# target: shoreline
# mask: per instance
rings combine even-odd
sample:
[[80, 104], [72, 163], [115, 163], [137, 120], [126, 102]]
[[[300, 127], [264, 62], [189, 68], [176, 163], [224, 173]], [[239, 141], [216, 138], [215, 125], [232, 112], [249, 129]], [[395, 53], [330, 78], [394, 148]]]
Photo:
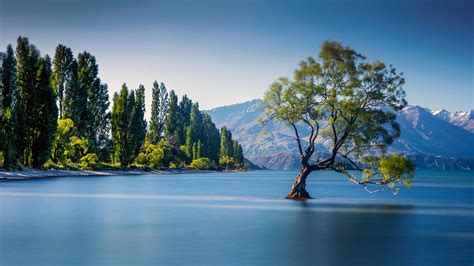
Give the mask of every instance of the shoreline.
[[71, 177], [79, 177], [83, 176], [87, 177], [98, 176], [109, 176], [132, 175], [139, 175], [162, 174], [181, 174], [204, 173], [234, 172], [237, 170], [220, 171], [216, 170], [205, 170], [183, 169], [152, 170], [148, 171], [136, 169], [132, 170], [50, 170], [28, 169], [23, 169], [25, 170], [11, 171], [0, 170], [0, 181], [5, 180], [26, 180], [48, 178]]

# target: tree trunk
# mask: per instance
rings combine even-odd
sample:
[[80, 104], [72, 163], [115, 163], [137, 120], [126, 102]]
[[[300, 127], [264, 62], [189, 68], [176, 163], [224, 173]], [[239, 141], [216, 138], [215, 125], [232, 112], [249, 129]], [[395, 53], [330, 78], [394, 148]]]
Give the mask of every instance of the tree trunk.
[[309, 194], [305, 189], [306, 185], [306, 179], [311, 172], [311, 170], [307, 167], [303, 167], [293, 183], [292, 188], [290, 192], [286, 197], [286, 199], [296, 199], [298, 200], [311, 199], [310, 195]]

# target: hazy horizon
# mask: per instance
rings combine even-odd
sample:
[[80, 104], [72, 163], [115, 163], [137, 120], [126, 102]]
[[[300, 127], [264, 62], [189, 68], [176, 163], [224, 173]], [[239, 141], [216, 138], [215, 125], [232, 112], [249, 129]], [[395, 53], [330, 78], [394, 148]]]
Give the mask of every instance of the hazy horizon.
[[473, 77], [473, 27], [472, 12], [474, 5], [471, 1], [455, 1], [451, 3], [422, 1], [381, 3], [373, 1], [295, 1], [236, 1], [205, 1], [198, 4], [191, 1], [137, 1], [130, 3], [123, 1], [60, 1], [4, 0], [0, 5], [0, 46], [3, 51], [8, 43], [15, 45], [18, 35], [27, 37], [44, 54], [54, 55], [54, 48], [60, 43], [72, 48], [75, 55], [86, 50], [96, 56], [101, 80], [108, 84], [111, 95], [125, 82], [129, 88], [136, 88], [142, 83], [146, 88], [148, 110], [151, 99], [151, 85], [154, 80], [165, 83], [168, 89], [173, 89], [181, 96], [186, 94], [206, 109], [243, 102], [261, 97], [272, 81], [281, 76], [291, 76], [299, 61], [309, 56], [316, 57], [323, 40], [335, 40], [352, 47], [372, 60], [379, 59], [403, 72], [407, 81], [405, 87], [409, 104], [422, 106], [435, 110], [443, 108], [452, 111], [467, 111], [474, 108]]

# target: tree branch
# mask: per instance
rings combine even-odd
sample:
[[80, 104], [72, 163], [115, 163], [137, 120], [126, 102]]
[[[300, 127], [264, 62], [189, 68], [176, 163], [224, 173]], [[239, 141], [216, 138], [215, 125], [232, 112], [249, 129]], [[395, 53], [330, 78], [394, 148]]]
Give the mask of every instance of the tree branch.
[[302, 148], [300, 137], [297, 129], [295, 124], [293, 123], [291, 124], [294, 130], [296, 137], [295, 141], [296, 140], [298, 144], [299, 151], [302, 157], [304, 157], [304, 154]]

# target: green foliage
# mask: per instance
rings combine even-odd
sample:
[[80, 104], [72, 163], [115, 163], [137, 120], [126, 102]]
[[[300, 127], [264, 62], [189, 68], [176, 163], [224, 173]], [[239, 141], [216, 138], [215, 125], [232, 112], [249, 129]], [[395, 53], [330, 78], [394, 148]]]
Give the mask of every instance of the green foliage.
[[79, 162], [79, 160], [89, 152], [90, 148], [90, 143], [87, 139], [83, 137], [71, 136], [69, 139], [70, 143], [66, 147], [64, 154], [66, 160], [74, 163]]
[[[393, 183], [386, 180], [391, 175], [396, 180], [407, 180], [401, 176], [412, 176], [412, 170], [409, 161], [404, 157], [385, 157], [388, 148], [400, 135], [400, 128], [396, 120], [396, 111], [400, 110], [406, 105], [405, 94], [403, 89], [404, 79], [394, 68], [379, 61], [367, 62], [364, 56], [336, 42], [323, 42], [318, 59], [310, 57], [300, 63], [300, 67], [295, 70], [293, 79], [280, 78], [272, 84], [265, 94], [263, 104], [268, 120], [274, 119], [285, 122], [294, 131], [303, 167], [310, 171], [330, 169], [343, 173], [352, 181], [365, 187], [370, 184], [387, 185], [390, 189]], [[318, 136], [329, 138], [331, 144], [329, 148], [330, 156], [313, 163], [309, 161], [315, 150], [315, 141]], [[362, 180], [357, 179], [338, 164], [338, 160], [348, 162], [352, 168], [362, 171]], [[306, 127], [310, 134], [304, 141], [297, 130], [301, 126]], [[383, 164], [384, 173], [380, 173], [377, 168], [379, 164]]]
[[15, 168], [16, 162], [16, 158], [17, 152], [15, 142], [16, 144], [16, 139], [15, 128], [17, 124], [17, 114], [16, 107], [13, 100], [17, 97], [16, 76], [16, 58], [12, 46], [8, 44], [6, 53], [0, 53], [0, 57], [2, 58], [2, 63], [0, 66], [0, 139], [0, 151], [2, 155], [0, 166], [9, 169]]
[[144, 140], [145, 134], [146, 123], [144, 119], [144, 88], [142, 85], [137, 91], [136, 97], [133, 90], [129, 93], [127, 86], [123, 84], [120, 94], [115, 93], [113, 101], [112, 118], [112, 134], [115, 156], [120, 162], [123, 167], [127, 167], [135, 158], [138, 154]]
[[4, 108], [13, 107], [12, 103], [14, 98], [16, 97], [17, 90], [16, 85], [16, 79], [17, 75], [16, 66], [17, 62], [12, 46], [8, 44], [6, 52], [2, 54], [3, 59], [1, 67], [1, 84], [2, 88], [1, 93], [1, 100], [2, 100], [1, 104]]
[[66, 163], [66, 150], [70, 149], [70, 146], [72, 142], [71, 139], [75, 130], [74, 123], [71, 119], [67, 118], [68, 119], [61, 119], [58, 121], [58, 125], [56, 133], [54, 139], [51, 151], [51, 158], [54, 163]]
[[110, 155], [111, 144], [110, 143], [111, 118], [111, 114], [109, 111], [110, 102], [109, 101], [108, 87], [107, 84], [100, 84], [99, 89], [97, 93], [96, 100], [96, 112], [94, 113], [93, 126], [95, 138], [94, 139], [95, 145], [99, 158], [103, 161], [107, 161]]
[[178, 104], [178, 100], [177, 96], [172, 89], [169, 94], [168, 106], [168, 110], [165, 123], [164, 134], [165, 139], [172, 147], [176, 149], [180, 146], [179, 127], [179, 121], [181, 120], [179, 116]]
[[143, 152], [139, 153], [135, 160], [136, 163], [149, 167], [153, 169], [157, 169], [164, 166], [165, 158], [165, 152], [162, 145], [157, 144], [153, 144], [146, 142], [143, 147]]
[[[121, 164], [122, 168], [128, 166], [130, 159], [130, 153], [132, 148], [131, 141], [130, 131], [129, 127], [131, 118], [132, 109], [131, 104], [134, 103], [134, 97], [129, 98], [129, 94], [128, 89], [124, 83], [121, 90], [119, 94], [115, 92], [113, 100], [112, 117], [112, 139], [114, 147], [114, 154]], [[133, 98], [133, 103], [129, 100]]]
[[157, 81], [154, 81], [152, 89], [152, 102], [151, 109], [150, 130], [149, 141], [154, 144], [158, 143], [161, 139], [165, 125], [168, 109], [168, 92], [163, 82], [159, 86]]
[[80, 158], [80, 165], [81, 169], [87, 170], [91, 170], [96, 168], [96, 167], [99, 162], [99, 157], [94, 153], [89, 153]]
[[40, 58], [38, 61], [38, 68], [36, 76], [36, 84], [33, 98], [34, 104], [32, 104], [33, 110], [31, 110], [33, 119], [33, 131], [31, 139], [32, 166], [36, 168], [40, 167], [49, 159], [52, 142], [57, 126], [57, 122], [58, 110], [55, 101], [55, 95], [50, 83], [51, 73], [51, 63], [50, 59], [47, 55], [45, 58]]
[[143, 85], [140, 85], [135, 94], [135, 99], [134, 103], [132, 107], [131, 123], [130, 127], [133, 145], [133, 155], [136, 156], [139, 152], [140, 149], [144, 142], [146, 131], [147, 124], [144, 117], [145, 109], [145, 89]]
[[[198, 103], [193, 103], [185, 94], [178, 103], [178, 97], [173, 90], [168, 94], [164, 83], [153, 82], [150, 132], [146, 133], [147, 123], [144, 118], [145, 108], [145, 88], [141, 84], [137, 90], [128, 91], [125, 83], [119, 93], [115, 93], [111, 113], [107, 84], [102, 84], [98, 74], [98, 65], [94, 56], [85, 51], [74, 58], [72, 50], [64, 45], [58, 45], [52, 63], [48, 56], [42, 57], [34, 45], [30, 44], [27, 38], [19, 37], [17, 41], [16, 54], [9, 44], [6, 53], [0, 52], [2, 64], [0, 68], [0, 153], [5, 167], [60, 167], [73, 169], [110, 168], [115, 169], [118, 161], [123, 169], [134, 162], [153, 168], [158, 168], [163, 166], [184, 167], [193, 161], [204, 157], [214, 165], [220, 157], [220, 133], [213, 123], [209, 115], [200, 111]], [[243, 160], [242, 150], [239, 144], [232, 139], [230, 131], [226, 130], [226, 152], [237, 163]], [[111, 159], [111, 164], [104, 163]]]
[[32, 133], [34, 130], [34, 112], [31, 107], [35, 100], [34, 96], [37, 70], [39, 53], [34, 46], [30, 45], [28, 39], [23, 37], [18, 37], [16, 51], [17, 65], [16, 63], [17, 77], [16, 81], [17, 87], [17, 101], [16, 105], [17, 115], [17, 123], [15, 127], [15, 134], [17, 137], [16, 145], [19, 162], [25, 166], [31, 166], [31, 151], [33, 138]]
[[205, 157], [201, 157], [193, 160], [190, 165], [191, 168], [195, 169], [204, 170], [208, 170], [215, 167], [213, 164], [213, 162], [209, 159]]
[[383, 179], [383, 181], [392, 186], [396, 183], [403, 183], [408, 189], [411, 185], [411, 180], [414, 176], [414, 172], [415, 164], [411, 160], [404, 156], [398, 154], [394, 154], [389, 156], [384, 156], [380, 158], [378, 169]]
[[219, 165], [220, 165], [226, 169], [233, 169], [236, 165], [236, 163], [232, 157], [226, 156], [221, 156], [219, 160]]
[[56, 94], [58, 99], [59, 111], [59, 119], [63, 118], [64, 108], [64, 92], [66, 84], [70, 83], [73, 75], [72, 71], [74, 70], [72, 66], [75, 60], [71, 49], [61, 44], [56, 47], [56, 49], [53, 61], [52, 86]]
[[233, 157], [234, 153], [233, 149], [232, 136], [231, 132], [230, 132], [225, 126], [221, 128], [220, 145], [220, 154], [221, 158], [222, 156]]
[[95, 120], [95, 116], [98, 112], [97, 97], [100, 86], [100, 81], [98, 78], [98, 66], [94, 56], [85, 51], [83, 53], [79, 53], [78, 58], [78, 67], [77, 72], [79, 97], [82, 99], [77, 103], [80, 104], [85, 103], [77, 107], [79, 111], [79, 121], [74, 121], [80, 135], [92, 140], [95, 140], [94, 124]]

